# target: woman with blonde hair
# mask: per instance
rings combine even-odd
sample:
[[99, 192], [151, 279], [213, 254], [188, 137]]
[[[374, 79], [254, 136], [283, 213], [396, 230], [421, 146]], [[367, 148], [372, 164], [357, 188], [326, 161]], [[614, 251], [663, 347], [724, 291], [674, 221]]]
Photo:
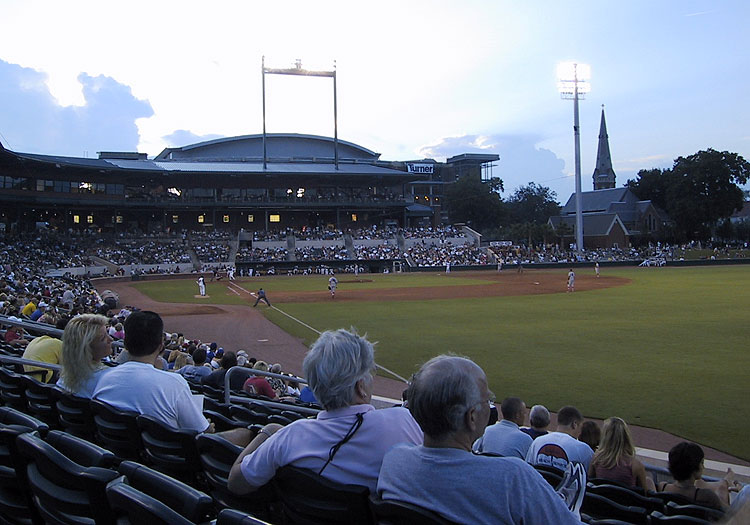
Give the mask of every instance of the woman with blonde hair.
[[603, 424], [599, 446], [592, 459], [589, 468], [589, 477], [608, 479], [627, 486], [636, 486], [651, 490], [656, 490], [653, 481], [647, 477], [644, 464], [635, 457], [635, 448], [626, 422], [618, 417], [609, 417]]
[[112, 340], [107, 331], [108, 321], [107, 317], [95, 314], [82, 314], [70, 320], [64, 330], [62, 338], [61, 373], [57, 385], [79, 397], [91, 398], [99, 379], [109, 368], [102, 364], [101, 360], [112, 353], [111, 344]]

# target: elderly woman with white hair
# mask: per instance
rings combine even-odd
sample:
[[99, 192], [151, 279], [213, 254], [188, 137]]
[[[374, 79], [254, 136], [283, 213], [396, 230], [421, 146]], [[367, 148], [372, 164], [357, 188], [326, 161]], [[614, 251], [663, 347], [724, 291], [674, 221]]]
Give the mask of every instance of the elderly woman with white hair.
[[112, 353], [111, 345], [113, 340], [109, 335], [107, 329], [108, 321], [107, 317], [94, 314], [82, 314], [70, 320], [65, 327], [62, 338], [61, 371], [57, 385], [79, 397], [91, 398], [99, 380], [104, 373], [111, 369], [102, 364], [102, 359]]
[[240, 455], [233, 466], [229, 478], [229, 489], [237, 494], [246, 494], [257, 489], [274, 477], [276, 470], [286, 465], [307, 469], [335, 482], [367, 486], [374, 492], [383, 456], [396, 444], [422, 444], [423, 433], [407, 409], [398, 407], [376, 410], [371, 404], [375, 366], [373, 344], [353, 331], [337, 330], [324, 332], [312, 346], [303, 361], [303, 370], [309, 385], [324, 410], [314, 419], [302, 419], [284, 427], [269, 424], [261, 430]]

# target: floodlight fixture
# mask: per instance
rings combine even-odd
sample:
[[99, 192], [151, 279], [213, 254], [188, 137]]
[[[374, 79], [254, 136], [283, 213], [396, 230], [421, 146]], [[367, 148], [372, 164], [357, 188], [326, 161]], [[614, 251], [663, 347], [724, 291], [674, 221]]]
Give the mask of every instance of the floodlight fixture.
[[576, 240], [576, 251], [580, 252], [584, 249], [583, 236], [582, 194], [581, 185], [580, 133], [579, 118], [579, 99], [583, 99], [590, 90], [591, 69], [589, 65], [572, 62], [562, 62], [557, 66], [558, 89], [563, 99], [572, 99], [574, 103], [574, 137], [575, 159], [575, 191], [576, 213], [576, 226], [575, 230]]

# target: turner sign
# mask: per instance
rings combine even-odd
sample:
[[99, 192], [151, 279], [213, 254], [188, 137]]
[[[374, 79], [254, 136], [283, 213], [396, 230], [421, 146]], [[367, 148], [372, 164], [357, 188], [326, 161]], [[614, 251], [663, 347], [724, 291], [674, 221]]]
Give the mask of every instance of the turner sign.
[[434, 170], [434, 166], [431, 164], [416, 164], [411, 163], [407, 164], [408, 173], [427, 174], [433, 174]]

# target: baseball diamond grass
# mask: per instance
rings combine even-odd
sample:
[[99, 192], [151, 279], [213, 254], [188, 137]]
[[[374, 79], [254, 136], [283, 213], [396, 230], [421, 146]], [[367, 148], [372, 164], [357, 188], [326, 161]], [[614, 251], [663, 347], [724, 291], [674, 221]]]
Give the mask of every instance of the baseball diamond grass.
[[[750, 460], [750, 369], [748, 307], [750, 300], [750, 265], [722, 267], [649, 268], [603, 268], [604, 273], [633, 280], [625, 286], [574, 293], [419, 301], [290, 303], [276, 306], [320, 330], [353, 326], [377, 343], [377, 362], [407, 378], [422, 362], [439, 353], [452, 352], [470, 356], [486, 371], [490, 386], [499, 399], [513, 394], [522, 397], [529, 406], [540, 402], [554, 411], [567, 404], [577, 405], [586, 416], [602, 418], [617, 415], [634, 424], [658, 428]], [[355, 283], [358, 288], [368, 285], [376, 295], [378, 288], [417, 286], [454, 285], [463, 281], [455, 271], [450, 279], [434, 274], [371, 276], [373, 283]], [[197, 286], [184, 280], [139, 284], [139, 288], [153, 297], [193, 302]], [[272, 290], [325, 288], [323, 275], [312, 278], [287, 278], [263, 279]], [[288, 332], [311, 343], [316, 334], [270, 309], [263, 314]], [[567, 270], [538, 271], [558, 276], [563, 287]], [[160, 287], [184, 288], [186, 297]], [[475, 272], [464, 284], [479, 283]], [[235, 302], [222, 293], [220, 302]], [[349, 280], [349, 275], [339, 275], [341, 281]]]

